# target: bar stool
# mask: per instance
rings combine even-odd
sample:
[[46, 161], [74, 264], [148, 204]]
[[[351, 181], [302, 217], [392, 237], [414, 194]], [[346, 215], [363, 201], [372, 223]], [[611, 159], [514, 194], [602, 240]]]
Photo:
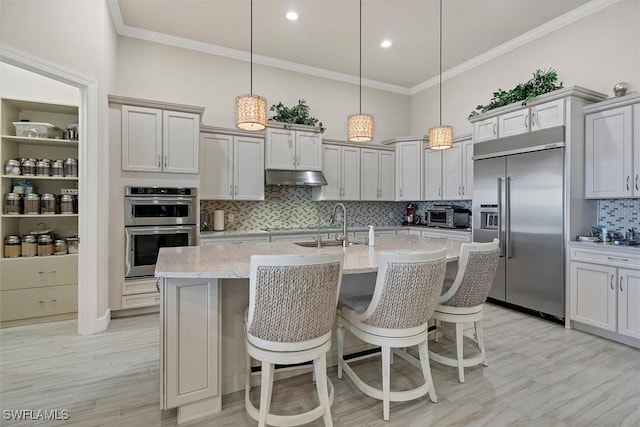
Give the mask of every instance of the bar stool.
[[[252, 256], [250, 267], [250, 286], [249, 305], [245, 320], [246, 369], [245, 404], [247, 412], [260, 425], [291, 426], [305, 424], [322, 416], [326, 426], [332, 426], [330, 409], [333, 399], [333, 387], [326, 374], [326, 354], [331, 345], [331, 334], [341, 282], [344, 254], [340, 252], [335, 254], [267, 256]], [[277, 415], [269, 413], [270, 409], [275, 364], [289, 365], [313, 361], [314, 374], [320, 405], [306, 413], [291, 415]], [[261, 361], [261, 393], [259, 410], [251, 403], [250, 396], [251, 358]]]
[[[464, 383], [464, 368], [481, 364], [487, 366], [482, 324], [483, 314], [483, 305], [487, 298], [495, 277], [500, 253], [498, 238], [492, 242], [486, 243], [466, 243], [461, 245], [461, 251], [458, 263], [458, 271], [452, 285], [441, 297], [433, 315], [436, 324], [435, 339], [437, 343], [440, 330], [441, 322], [447, 322], [455, 324], [455, 336], [456, 354], [455, 358], [450, 357], [430, 351], [429, 356], [433, 361], [458, 368], [459, 382]], [[465, 337], [470, 340], [478, 347], [478, 352], [475, 356], [464, 358], [463, 349], [463, 341]], [[473, 323], [475, 330], [475, 339], [463, 335], [464, 324]]]
[[[342, 378], [342, 370], [364, 394], [383, 401], [383, 420], [389, 420], [389, 401], [409, 401], [423, 396], [428, 393], [432, 402], [436, 402], [437, 398], [431, 375], [428, 353], [428, 322], [432, 315], [442, 290], [446, 269], [446, 248], [435, 252], [423, 253], [381, 253], [379, 257], [380, 263], [373, 295], [366, 297], [364, 303], [362, 297], [340, 299], [337, 320], [338, 378]], [[382, 389], [374, 388], [360, 379], [344, 358], [343, 350], [345, 329], [364, 342], [382, 347]], [[411, 390], [390, 391], [390, 373], [392, 353], [404, 359], [421, 369], [424, 380], [423, 384]], [[399, 349], [414, 346], [419, 346], [419, 360]]]

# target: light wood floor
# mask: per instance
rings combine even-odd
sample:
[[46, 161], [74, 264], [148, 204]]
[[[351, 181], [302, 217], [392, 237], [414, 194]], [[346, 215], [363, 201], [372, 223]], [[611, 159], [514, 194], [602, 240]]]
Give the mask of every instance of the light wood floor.
[[[358, 392], [348, 378], [337, 380], [334, 366], [328, 370], [335, 388], [335, 399], [332, 409], [334, 425], [342, 426], [640, 426], [640, 351], [632, 348], [493, 305], [487, 305], [485, 327], [489, 366], [465, 369], [466, 383], [458, 383], [455, 369], [432, 363], [432, 370], [439, 401], [433, 404], [426, 397], [408, 403], [391, 403], [391, 422], [382, 422], [382, 403]], [[107, 332], [87, 337], [76, 336], [76, 321], [69, 321], [18, 327], [0, 330], [0, 409], [68, 409], [71, 417], [68, 421], [22, 423], [1, 419], [0, 425], [149, 426], [176, 426], [176, 411], [159, 411], [159, 384], [158, 359], [159, 339], [157, 315], [113, 319]], [[306, 410], [316, 403], [310, 373], [286, 380], [274, 386], [273, 410], [282, 414]], [[186, 426], [250, 426], [255, 424], [245, 413], [242, 392], [225, 396], [223, 403], [225, 408], [221, 414]], [[420, 376], [413, 367], [397, 357], [392, 370], [392, 387], [414, 384]], [[355, 364], [356, 371], [373, 385], [379, 386], [379, 364], [377, 358]], [[430, 347], [444, 351], [452, 347], [444, 340]], [[253, 400], [259, 403], [259, 387], [254, 387]]]

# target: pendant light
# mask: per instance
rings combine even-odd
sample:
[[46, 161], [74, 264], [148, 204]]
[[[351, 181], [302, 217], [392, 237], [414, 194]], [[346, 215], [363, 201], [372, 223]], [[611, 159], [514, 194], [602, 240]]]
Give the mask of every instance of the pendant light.
[[440, 11], [439, 44], [439, 65], [440, 69], [439, 74], [439, 126], [430, 128], [429, 131], [429, 148], [439, 150], [452, 148], [453, 142], [453, 128], [450, 126], [443, 126], [442, 123], [442, 0], [440, 0]]
[[360, 41], [359, 50], [359, 114], [348, 115], [348, 140], [352, 142], [370, 142], [373, 138], [373, 115], [369, 114], [362, 114], [362, 32], [362, 0], [360, 0], [359, 7], [360, 7], [359, 18], [359, 37]]
[[266, 128], [267, 114], [267, 106], [266, 99], [260, 96], [254, 95], [252, 91], [253, 87], [252, 83], [253, 71], [253, 0], [251, 0], [250, 33], [250, 94], [240, 96], [236, 97], [236, 127], [244, 130], [253, 131], [259, 131]]

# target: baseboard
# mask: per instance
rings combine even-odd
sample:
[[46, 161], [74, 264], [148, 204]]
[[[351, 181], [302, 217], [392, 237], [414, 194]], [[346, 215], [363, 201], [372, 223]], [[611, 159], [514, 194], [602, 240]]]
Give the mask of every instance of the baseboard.
[[95, 326], [97, 331], [102, 331], [106, 330], [110, 322], [111, 318], [111, 314], [110, 309], [106, 309], [105, 314], [101, 317], [97, 318]]
[[126, 309], [119, 310], [115, 310], [111, 312], [111, 318], [117, 318], [133, 316], [141, 315], [146, 314], [159, 313], [159, 306], [153, 306], [149, 307], [145, 307]]

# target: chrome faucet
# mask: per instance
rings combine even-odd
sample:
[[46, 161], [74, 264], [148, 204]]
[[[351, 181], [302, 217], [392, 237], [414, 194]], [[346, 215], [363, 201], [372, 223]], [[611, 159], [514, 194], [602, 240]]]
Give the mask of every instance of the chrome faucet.
[[337, 236], [336, 240], [342, 240], [342, 247], [348, 247], [349, 244], [347, 226], [347, 217], [346, 208], [343, 203], [337, 203], [335, 207], [331, 216], [329, 224], [333, 224], [335, 222], [336, 212], [338, 207], [341, 207], [343, 212], [343, 232], [342, 236]]

